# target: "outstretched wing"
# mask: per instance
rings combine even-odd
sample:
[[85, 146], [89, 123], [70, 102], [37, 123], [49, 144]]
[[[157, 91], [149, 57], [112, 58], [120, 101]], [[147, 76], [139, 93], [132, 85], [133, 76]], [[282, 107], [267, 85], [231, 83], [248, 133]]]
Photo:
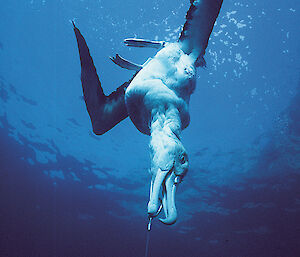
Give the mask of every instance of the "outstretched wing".
[[81, 79], [85, 103], [91, 120], [94, 133], [98, 135], [102, 135], [128, 116], [127, 110], [125, 104], [125, 91], [127, 87], [130, 83], [133, 78], [129, 81], [124, 83], [108, 96], [106, 96], [103, 92], [99, 78], [97, 74], [96, 69], [89, 51], [89, 49], [84, 38], [77, 27], [75, 25], [73, 21], [74, 30], [77, 41], [79, 51], [81, 67]]
[[185, 53], [189, 54], [193, 52], [198, 56], [198, 66], [204, 66], [205, 62], [203, 58], [208, 41], [216, 19], [219, 13], [223, 0], [190, 0], [191, 5], [186, 15], [186, 21], [180, 36], [179, 40], [183, 45], [183, 49]]

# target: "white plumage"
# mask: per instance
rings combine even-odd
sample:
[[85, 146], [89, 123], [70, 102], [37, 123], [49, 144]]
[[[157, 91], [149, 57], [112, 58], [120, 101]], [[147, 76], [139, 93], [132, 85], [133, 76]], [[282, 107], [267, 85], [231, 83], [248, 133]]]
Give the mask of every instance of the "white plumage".
[[166, 217], [160, 220], [166, 224], [172, 224], [176, 222], [177, 212], [175, 205], [175, 195], [176, 187], [188, 171], [188, 159], [186, 151], [180, 140], [181, 131], [188, 126], [190, 121], [189, 110], [189, 99], [195, 88], [196, 80], [196, 67], [205, 66], [204, 55], [208, 40], [223, 0], [190, 0], [191, 5], [186, 17], [186, 22], [178, 42], [172, 43], [166, 43], [162, 41], [153, 41], [137, 39], [126, 39], [125, 43], [129, 46], [136, 47], [150, 47], [160, 49], [157, 54], [143, 65], [139, 65], [126, 60], [118, 55], [110, 59], [121, 67], [137, 71], [131, 80], [125, 83], [109, 96], [104, 95], [94, 64], [83, 36], [73, 23], [79, 49], [82, 71], [81, 78], [86, 105], [90, 116], [95, 134], [101, 135], [113, 127], [128, 116], [140, 132], [151, 136], [150, 143], [151, 167], [150, 172], [152, 176], [150, 190], [150, 199], [148, 205], [148, 213], [150, 220], [158, 215], [162, 208]]
[[[180, 43], [169, 43], [166, 47], [159, 51], [134, 78], [126, 90], [125, 95], [125, 101], [129, 116], [137, 128], [144, 134], [150, 134], [151, 124], [152, 117], [159, 112], [164, 113], [169, 109], [174, 108], [178, 110], [179, 120], [182, 120], [178, 127], [181, 129], [186, 128], [189, 123], [189, 115], [188, 108], [190, 96], [195, 88], [195, 77], [196, 71], [194, 65], [195, 60], [181, 50]], [[173, 111], [173, 116], [175, 115]]]

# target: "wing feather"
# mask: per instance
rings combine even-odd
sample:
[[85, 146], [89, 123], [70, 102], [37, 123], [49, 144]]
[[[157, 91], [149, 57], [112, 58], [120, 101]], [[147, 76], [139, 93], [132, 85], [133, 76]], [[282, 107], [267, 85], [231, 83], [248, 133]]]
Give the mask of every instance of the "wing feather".
[[186, 21], [180, 36], [179, 41], [183, 43], [183, 50], [188, 54], [195, 52], [198, 58], [199, 62], [199, 66], [205, 62], [203, 58], [208, 42], [211, 33], [216, 19], [219, 13], [223, 0], [190, 0], [191, 5], [186, 15]]
[[108, 96], [105, 95], [102, 88], [93, 60], [90, 54], [89, 49], [85, 40], [78, 28], [77, 28], [73, 21], [74, 30], [78, 46], [81, 66], [81, 79], [85, 103], [91, 120], [94, 133], [98, 135], [102, 135], [128, 116], [128, 115], [125, 103], [125, 91], [127, 87], [130, 83], [132, 79], [124, 83]]

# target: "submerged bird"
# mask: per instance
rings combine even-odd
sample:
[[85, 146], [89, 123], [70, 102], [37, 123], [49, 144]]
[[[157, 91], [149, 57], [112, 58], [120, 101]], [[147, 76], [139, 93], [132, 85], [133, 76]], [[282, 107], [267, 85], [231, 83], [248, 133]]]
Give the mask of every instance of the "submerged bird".
[[81, 64], [81, 78], [85, 103], [91, 119], [93, 130], [96, 135], [102, 135], [128, 116], [139, 131], [150, 136], [151, 174], [150, 199], [148, 203], [148, 214], [150, 221], [163, 210], [166, 217], [159, 220], [166, 224], [176, 223], [177, 215], [175, 204], [175, 195], [176, 187], [188, 171], [188, 158], [187, 153], [181, 141], [181, 131], [187, 127], [190, 121], [189, 110], [189, 99], [195, 88], [196, 82], [196, 67], [205, 66], [204, 56], [210, 35], [222, 4], [222, 0], [190, 0], [191, 5], [187, 13], [183, 29], [177, 42], [172, 43], [131, 38], [124, 41], [126, 45], [133, 47], [150, 47], [160, 49], [153, 58], [149, 58], [142, 66], [129, 61], [118, 55], [110, 59], [116, 64], [124, 68], [137, 71], [129, 81], [124, 83], [107, 97], [104, 93], [87, 45], [82, 35], [73, 22], [76, 37], [78, 45]]

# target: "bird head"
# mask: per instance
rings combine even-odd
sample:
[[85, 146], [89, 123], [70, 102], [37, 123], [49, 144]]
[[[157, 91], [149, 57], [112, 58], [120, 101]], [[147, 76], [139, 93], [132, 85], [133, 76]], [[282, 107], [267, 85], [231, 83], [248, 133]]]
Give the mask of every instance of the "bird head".
[[[170, 225], [175, 223], [177, 218], [177, 212], [175, 204], [175, 198], [176, 188], [188, 171], [188, 158], [187, 153], [183, 145], [179, 139], [168, 135], [165, 135], [158, 138], [153, 138], [150, 144], [151, 148], [152, 161], [150, 173], [152, 175], [150, 191], [150, 199], [148, 205], [148, 213], [149, 217], [154, 217], [158, 215], [161, 209], [163, 209], [166, 217], [160, 220], [162, 223]], [[153, 142], [153, 140], [157, 141], [159, 142]]]

